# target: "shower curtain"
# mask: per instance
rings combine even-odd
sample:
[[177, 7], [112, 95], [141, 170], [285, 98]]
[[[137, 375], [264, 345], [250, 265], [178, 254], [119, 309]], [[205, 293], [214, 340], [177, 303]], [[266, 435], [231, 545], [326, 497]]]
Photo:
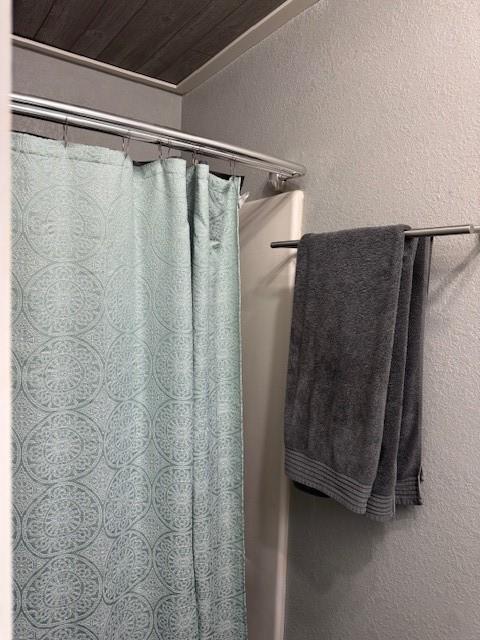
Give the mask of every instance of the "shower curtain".
[[203, 163], [186, 169], [186, 161], [176, 158], [137, 165], [120, 152], [13, 134], [13, 240], [12, 283], [14, 471], [14, 640], [242, 640], [245, 636], [244, 571], [237, 214], [237, 180], [219, 179]]

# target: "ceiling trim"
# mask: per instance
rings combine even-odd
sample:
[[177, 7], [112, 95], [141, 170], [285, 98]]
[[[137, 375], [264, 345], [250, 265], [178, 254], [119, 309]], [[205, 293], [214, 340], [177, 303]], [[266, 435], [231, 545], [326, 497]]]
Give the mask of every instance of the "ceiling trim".
[[178, 92], [183, 95], [189, 93], [235, 60], [248, 50], [263, 40], [290, 20], [308, 8], [314, 5], [319, 0], [286, 0], [286, 1], [238, 37], [198, 69], [176, 85]]
[[131, 71], [48, 45], [12, 34], [12, 42], [13, 46], [37, 52], [58, 59], [96, 70], [176, 94], [185, 95], [200, 85], [268, 36], [304, 10], [315, 4], [319, 0], [288, 0], [234, 40], [226, 47], [178, 84], [174, 84]]
[[29, 39], [21, 37], [16, 35], [12, 35], [12, 46], [37, 52], [45, 55], [99, 71], [149, 86], [155, 87], [166, 91], [178, 94], [177, 85], [160, 80], [124, 69], [64, 50]]

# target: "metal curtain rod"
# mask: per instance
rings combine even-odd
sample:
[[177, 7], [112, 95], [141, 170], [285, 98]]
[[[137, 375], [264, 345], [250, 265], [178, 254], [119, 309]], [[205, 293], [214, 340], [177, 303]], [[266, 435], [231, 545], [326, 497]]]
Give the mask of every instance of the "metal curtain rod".
[[10, 108], [13, 113], [108, 133], [128, 138], [157, 144], [210, 157], [218, 158], [242, 164], [271, 173], [279, 180], [303, 176], [306, 172], [305, 166], [239, 147], [170, 128], [147, 123], [87, 108], [23, 94], [13, 93], [10, 96]]
[[[440, 236], [449, 235], [472, 234], [480, 234], [480, 225], [466, 224], [468, 225], [463, 225], [439, 227], [424, 228], [405, 230], [405, 236], [408, 237]], [[297, 248], [300, 240], [287, 240], [285, 241], [279, 241], [271, 242], [271, 248]]]

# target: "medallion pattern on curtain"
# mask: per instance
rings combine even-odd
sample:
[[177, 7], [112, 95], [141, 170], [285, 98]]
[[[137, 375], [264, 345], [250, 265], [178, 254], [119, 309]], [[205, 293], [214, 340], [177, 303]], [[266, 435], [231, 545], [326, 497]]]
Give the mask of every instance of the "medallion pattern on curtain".
[[13, 259], [12, 263], [14, 543], [15, 640], [242, 640], [245, 636], [243, 520], [237, 208], [237, 181], [217, 178], [202, 164], [187, 168], [184, 160], [173, 158], [137, 166], [119, 152], [13, 134]]

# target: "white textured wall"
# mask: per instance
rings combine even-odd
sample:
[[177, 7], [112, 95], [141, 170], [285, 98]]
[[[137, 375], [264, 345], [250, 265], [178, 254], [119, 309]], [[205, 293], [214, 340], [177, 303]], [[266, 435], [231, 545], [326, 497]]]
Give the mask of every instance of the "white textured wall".
[[[12, 79], [13, 91], [84, 106], [156, 124], [179, 128], [181, 124], [181, 96], [92, 69], [54, 58], [44, 54], [14, 47], [12, 51], [13, 57]], [[14, 126], [16, 130], [53, 138], [61, 139], [63, 135], [62, 125], [39, 120], [28, 119], [22, 116], [14, 116]], [[69, 127], [66, 138], [73, 142], [102, 145], [115, 149], [122, 149], [122, 140], [118, 137], [77, 128]], [[133, 141], [129, 146], [129, 152], [133, 159], [143, 161], [155, 159], [158, 155], [158, 149], [153, 145]]]
[[[303, 162], [307, 165], [305, 230], [318, 231], [402, 221], [418, 227], [480, 221], [480, 3], [476, 0], [327, 0], [319, 2], [188, 96], [183, 101], [184, 128]], [[400, 513], [396, 521], [383, 526], [355, 516], [330, 502], [294, 492], [291, 507], [286, 640], [479, 640], [480, 631], [480, 256], [478, 240], [467, 237], [437, 239], [434, 247], [426, 346], [424, 444], [424, 507]], [[265, 192], [263, 175], [248, 173], [247, 187], [257, 196]]]

